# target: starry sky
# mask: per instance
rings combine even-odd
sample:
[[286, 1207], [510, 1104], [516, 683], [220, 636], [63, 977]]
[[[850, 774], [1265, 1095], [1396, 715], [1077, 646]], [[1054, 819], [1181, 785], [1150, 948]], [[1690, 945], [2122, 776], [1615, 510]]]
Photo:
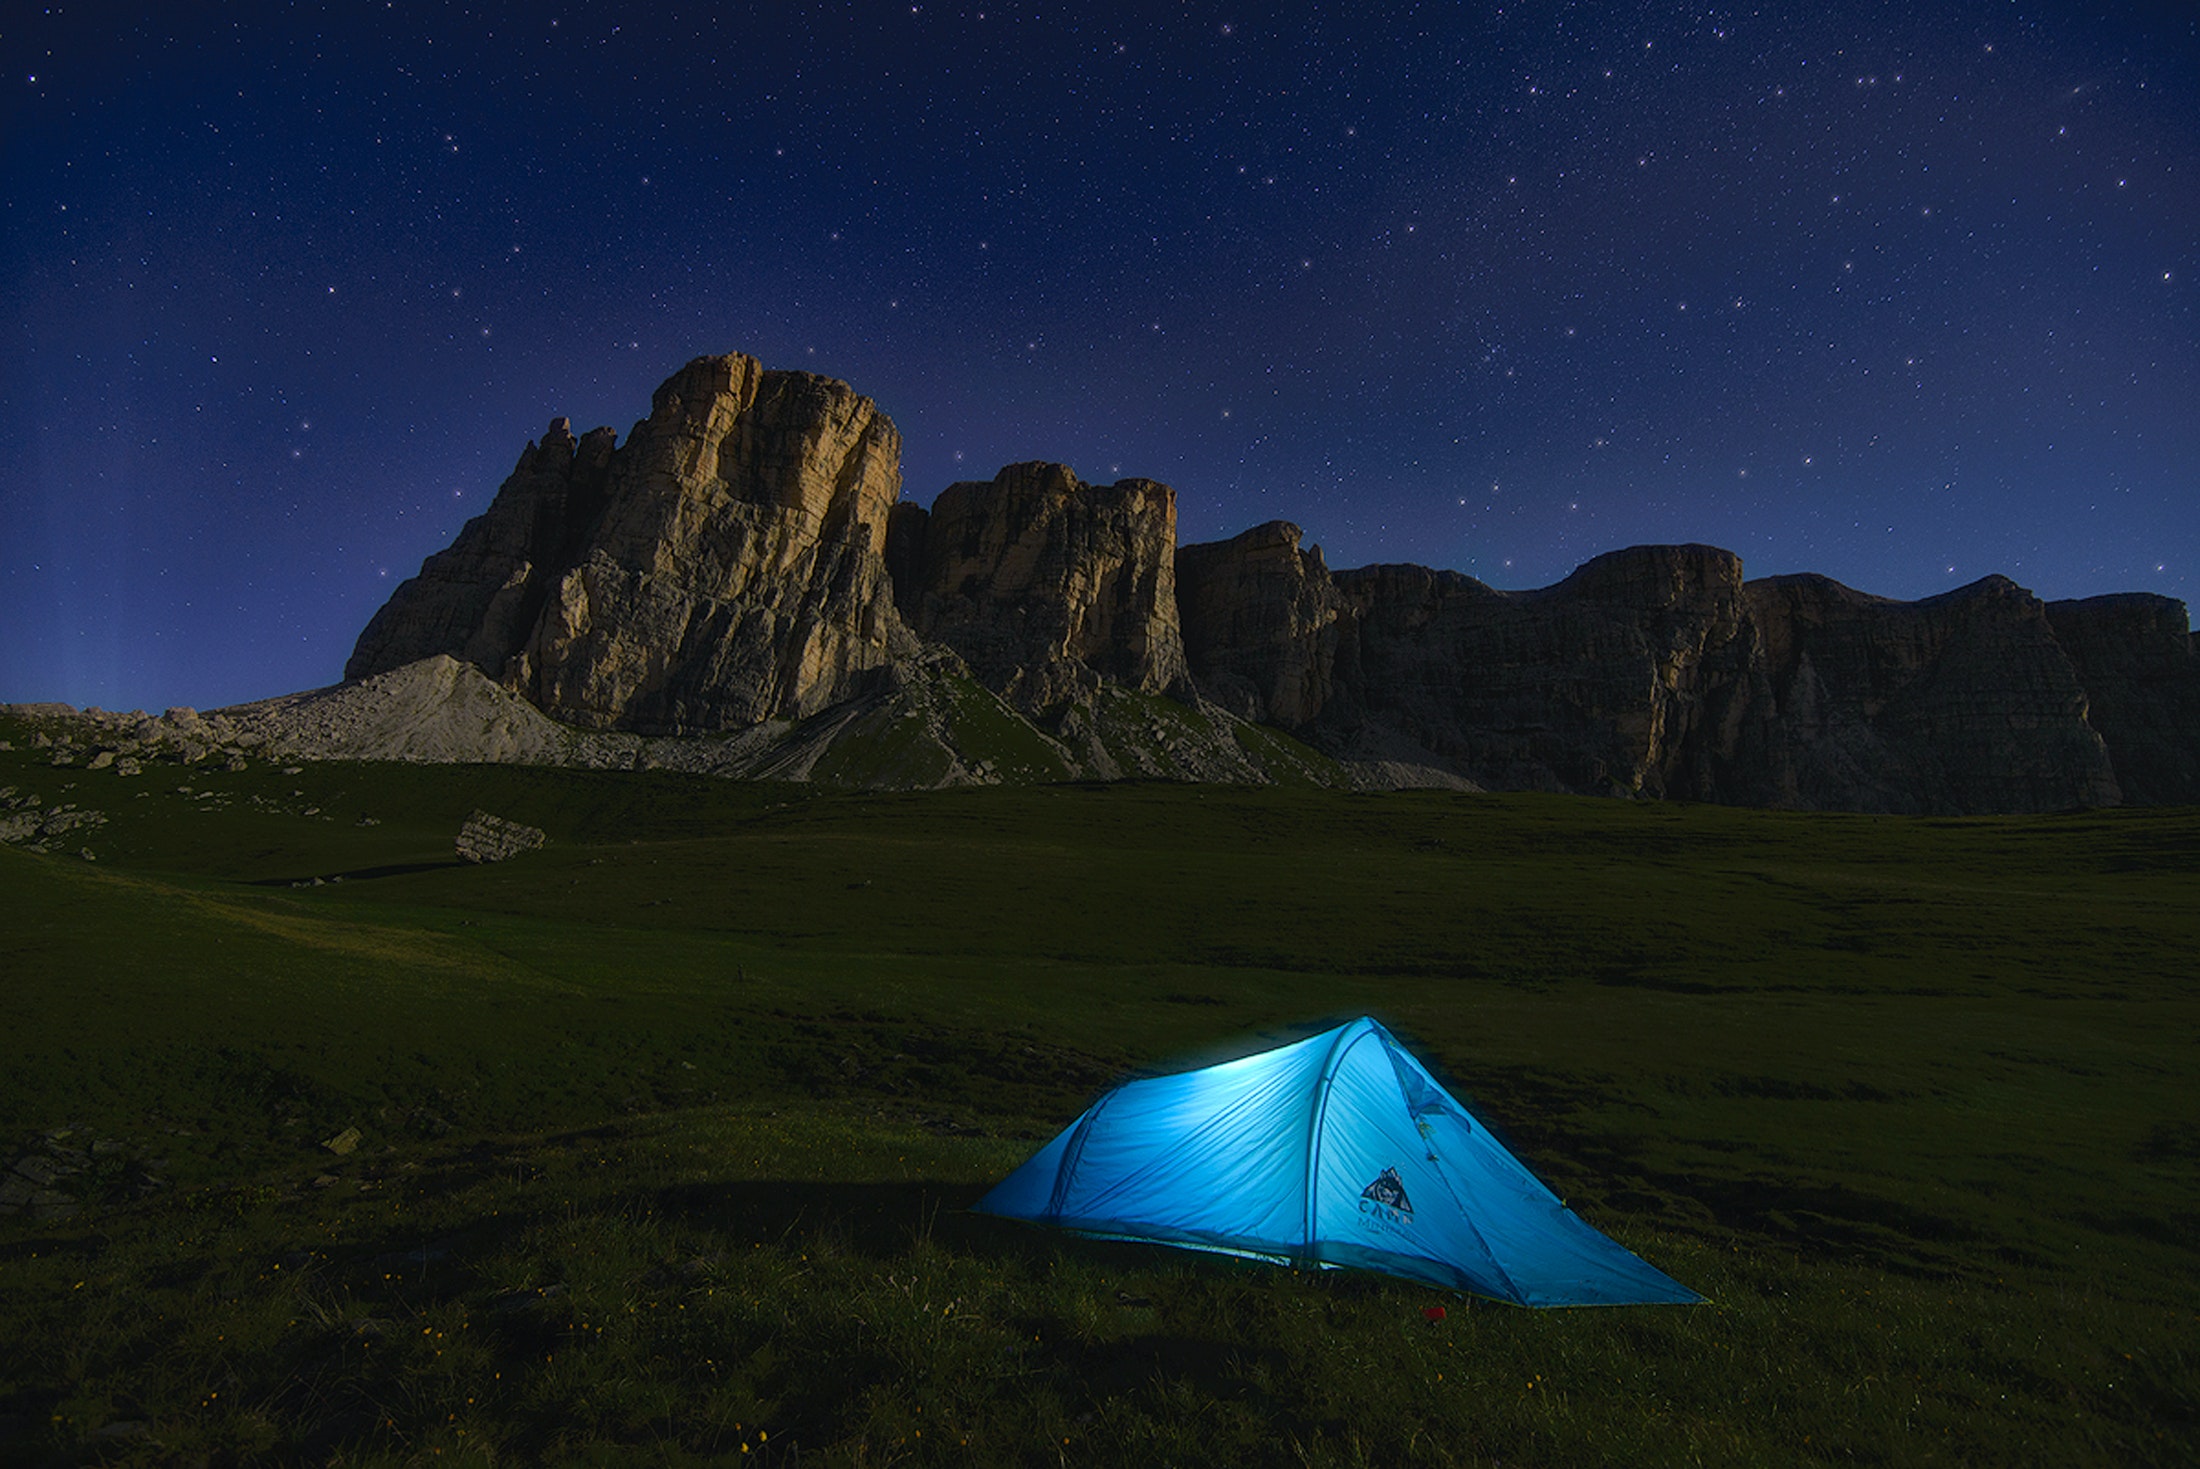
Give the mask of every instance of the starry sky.
[[1739, 551], [1750, 576], [1811, 570], [1888, 597], [1924, 597], [1999, 571], [2048, 597], [2200, 589], [2200, 8], [1986, 0], [1780, 5], [947, 3], [105, 4], [0, 10], [0, 699], [204, 708], [333, 682], [371, 611], [476, 512], [551, 416], [628, 431], [657, 383], [692, 355], [733, 350], [847, 379], [902, 429], [907, 498], [1041, 457], [1097, 482], [1138, 475], [1174, 485], [1185, 542], [1290, 518], [1340, 567], [1401, 560], [1462, 570], [1503, 588], [1547, 585], [1603, 549], [1696, 540]]

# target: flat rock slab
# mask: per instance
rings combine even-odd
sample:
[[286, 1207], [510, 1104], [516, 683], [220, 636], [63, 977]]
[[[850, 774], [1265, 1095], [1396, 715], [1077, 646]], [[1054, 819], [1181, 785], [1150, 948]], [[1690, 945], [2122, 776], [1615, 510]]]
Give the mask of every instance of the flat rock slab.
[[469, 817], [456, 838], [456, 855], [469, 863], [497, 862], [542, 846], [547, 838], [541, 829], [498, 817], [477, 809]]

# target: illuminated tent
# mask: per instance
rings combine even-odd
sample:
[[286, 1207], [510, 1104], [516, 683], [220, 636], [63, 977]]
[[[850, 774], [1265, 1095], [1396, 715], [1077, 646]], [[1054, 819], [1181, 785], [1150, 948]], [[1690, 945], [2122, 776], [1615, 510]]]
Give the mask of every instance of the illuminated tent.
[[1704, 1299], [1583, 1222], [1530, 1173], [1375, 1020], [1363, 1018], [1306, 1040], [1208, 1068], [1128, 1083], [1111, 1091], [978, 1203], [977, 1211], [1047, 1224], [1089, 1236], [1155, 1242], [1316, 1268], [1367, 1269], [1528, 1306], [1693, 1303]]

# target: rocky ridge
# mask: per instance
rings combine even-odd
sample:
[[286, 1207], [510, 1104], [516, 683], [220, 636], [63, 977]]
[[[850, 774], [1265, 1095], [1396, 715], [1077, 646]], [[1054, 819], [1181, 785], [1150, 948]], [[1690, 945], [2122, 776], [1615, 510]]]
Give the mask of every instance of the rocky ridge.
[[892, 523], [890, 561], [902, 570], [896, 605], [919, 636], [953, 649], [977, 678], [1027, 712], [1045, 712], [1111, 683], [1141, 693], [1189, 693], [1192, 684], [1180, 633], [1175, 585], [1175, 493], [1165, 485], [1137, 478], [1106, 486], [1084, 485], [1065, 465], [1028, 463], [1006, 467], [989, 483], [957, 483], [942, 491], [930, 511], [904, 505]]
[[518, 760], [604, 766], [658, 766], [736, 775], [926, 785], [1040, 779], [1302, 780], [1372, 786], [1468, 784], [1455, 773], [1394, 760], [1350, 768], [1202, 701], [1185, 660], [1177, 613], [1174, 491], [1146, 480], [1087, 486], [1058, 464], [1011, 465], [989, 482], [951, 485], [930, 509], [899, 502], [899, 434], [872, 402], [844, 384], [731, 355], [695, 359], [665, 382], [623, 446], [608, 427], [576, 437], [562, 417], [526, 448], [490, 506], [395, 592], [362, 633], [341, 685], [222, 711], [223, 717], [301, 757]]
[[[1734, 554], [1707, 546], [1639, 547], [1598, 556], [1552, 588], [1503, 593], [1459, 573], [1390, 565], [1332, 574], [1289, 523], [1273, 523], [1218, 544], [1184, 547], [1178, 573], [1195, 676], [1244, 717], [1275, 723], [1332, 754], [1407, 752], [1492, 785], [1801, 808], [1902, 812], [2044, 811], [2138, 800], [2200, 799], [2188, 773], [2200, 762], [2200, 679], [2181, 603], [2145, 595], [2048, 605], [2001, 576], [1913, 603], [1873, 597], [1817, 575], [1746, 580]], [[2127, 765], [2138, 783], [2136, 796], [2118, 781]]]
[[562, 418], [525, 450], [491, 506], [395, 593], [364, 630], [341, 685], [201, 715], [176, 711], [103, 750], [121, 770], [131, 736], [237, 757], [525, 761], [903, 787], [1095, 777], [1518, 788], [1819, 809], [1931, 813], [2046, 811], [2121, 803], [2200, 802], [2200, 659], [2182, 602], [2140, 593], [2047, 604], [2001, 576], [1913, 603], [1874, 597], [1816, 575], [1745, 580], [1738, 556], [1707, 545], [1633, 547], [1594, 558], [1554, 587], [1504, 592], [1460, 573], [1399, 564], [1333, 572], [1294, 524], [1276, 520], [1219, 543], [1177, 546], [1175, 492], [1151, 480], [1088, 486], [1061, 464], [1027, 463], [942, 491], [929, 509], [900, 501], [899, 434], [873, 403], [842, 383], [732, 355], [696, 359], [666, 381], [623, 446], [607, 427], [577, 437]]

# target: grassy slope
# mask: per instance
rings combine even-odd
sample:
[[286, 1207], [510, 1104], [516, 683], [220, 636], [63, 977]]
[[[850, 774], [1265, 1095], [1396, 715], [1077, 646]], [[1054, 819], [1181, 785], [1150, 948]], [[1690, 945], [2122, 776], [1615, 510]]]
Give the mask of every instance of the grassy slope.
[[[62, 1449], [119, 1417], [154, 1437], [101, 1439], [112, 1457], [196, 1452], [399, 1460], [485, 1444], [524, 1457], [647, 1445], [652, 1454], [964, 1455], [1051, 1462], [1065, 1435], [1079, 1458], [1302, 1455], [1320, 1462], [2184, 1461], [2192, 1451], [2200, 1153], [2195, 1064], [2200, 818], [2180, 811], [1930, 823], [1570, 800], [1130, 786], [840, 796], [658, 776], [358, 766], [117, 776], [34, 764], [18, 732], [0, 781], [109, 812], [93, 862], [0, 850], [0, 1021], [17, 1059], [0, 1079], [0, 1140], [66, 1124], [168, 1159], [169, 1189], [62, 1224], [0, 1226], [0, 1330], [40, 1346], [0, 1372], [15, 1445]], [[1587, 1217], [1718, 1301], [1707, 1310], [1540, 1314], [1460, 1304], [1432, 1327], [1426, 1291], [1058, 1242], [955, 1212], [1117, 1075], [1250, 1049], [1368, 1011], [1405, 1035]], [[474, 804], [547, 827], [550, 847], [493, 869], [451, 865], [449, 836]], [[341, 1163], [311, 1144], [349, 1125], [368, 1143]], [[373, 1267], [440, 1240], [415, 1272]]]

